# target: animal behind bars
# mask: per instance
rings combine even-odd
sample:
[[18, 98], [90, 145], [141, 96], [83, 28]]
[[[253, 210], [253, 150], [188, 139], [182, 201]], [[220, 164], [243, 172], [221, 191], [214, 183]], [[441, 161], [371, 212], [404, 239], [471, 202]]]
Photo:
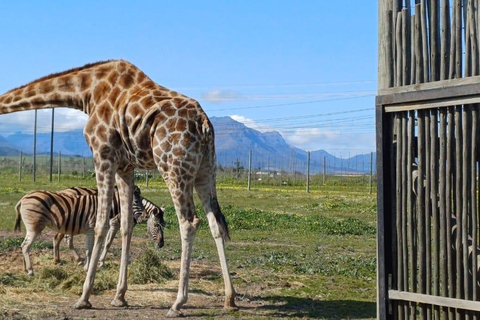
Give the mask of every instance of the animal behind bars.
[[[163, 230], [165, 226], [164, 215], [164, 208], [159, 207], [149, 200], [141, 196], [143, 210], [139, 215], [139, 211], [135, 211], [133, 216], [135, 224], [140, 223], [147, 222], [147, 231], [158, 248], [162, 248], [164, 245], [164, 235]], [[105, 245], [99, 261], [99, 266], [103, 265], [107, 253], [120, 227], [120, 218], [117, 214], [114, 218], [110, 219], [110, 228], [107, 235]], [[78, 196], [83, 195], [91, 195], [98, 196], [98, 190], [96, 189], [81, 187], [70, 187], [59, 192], [63, 194]], [[56, 264], [60, 262], [59, 251], [59, 245], [65, 234], [61, 233], [57, 233], [54, 240], [54, 255]], [[65, 239], [76, 261], [80, 261], [80, 257], [73, 245], [73, 236], [67, 234]], [[118, 197], [118, 192], [116, 192], [114, 198]]]
[[[88, 269], [94, 238], [94, 227], [96, 222], [96, 218], [98, 203], [98, 196], [94, 194], [75, 195], [64, 193], [66, 194], [47, 191], [35, 191], [24, 196], [17, 204], [15, 208], [17, 215], [15, 226], [15, 231], [20, 231], [20, 219], [25, 223], [26, 235], [22, 245], [22, 250], [24, 258], [24, 266], [29, 275], [34, 275], [33, 267], [30, 259], [29, 252], [31, 246], [34, 241], [41, 233], [46, 226], [59, 233], [72, 235], [79, 234], [86, 234], [85, 247], [85, 268]], [[115, 190], [109, 217], [112, 226], [112, 220], [117, 220], [120, 212], [120, 198], [117, 190]], [[137, 215], [141, 215], [143, 210], [141, 203], [140, 188], [135, 188], [132, 206]], [[54, 245], [54, 251], [56, 256], [58, 253], [58, 245], [57, 241], [60, 237], [55, 236]]]
[[122, 251], [117, 291], [111, 304], [120, 307], [128, 306], [125, 296], [127, 289], [128, 252], [130, 248], [133, 224], [132, 197], [135, 168], [159, 170], [170, 192], [179, 223], [182, 245], [182, 249], [177, 297], [166, 316], [173, 317], [182, 316], [181, 307], [188, 301], [188, 281], [193, 243], [200, 221], [196, 211], [193, 194], [195, 190], [202, 205], [216, 245], [225, 285], [225, 309], [235, 310], [235, 293], [228, 268], [224, 242], [229, 239], [229, 232], [225, 217], [222, 213], [217, 198], [215, 175], [216, 158], [214, 128], [200, 104], [195, 100], [159, 85], [153, 81], [141, 70], [129, 62], [121, 60], [113, 60], [90, 64], [41, 78], [0, 95], [0, 115], [19, 111], [60, 107], [68, 107], [82, 111], [89, 116], [83, 133], [93, 154], [99, 199], [99, 206], [95, 228], [95, 240], [92, 257], [84, 283], [82, 295], [74, 306], [79, 309], [91, 308], [90, 299], [102, 247], [108, 230], [108, 222], [114, 183], [119, 187], [123, 215], [121, 219], [122, 241]]

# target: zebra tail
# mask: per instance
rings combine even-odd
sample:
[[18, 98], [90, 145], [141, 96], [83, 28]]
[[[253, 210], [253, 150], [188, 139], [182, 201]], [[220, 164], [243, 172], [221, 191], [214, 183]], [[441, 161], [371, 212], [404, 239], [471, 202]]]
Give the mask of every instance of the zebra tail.
[[21, 205], [21, 201], [19, 201], [15, 207], [16, 213], [17, 213], [16, 216], [15, 228], [13, 229], [16, 231], [21, 231], [21, 216], [20, 211]]

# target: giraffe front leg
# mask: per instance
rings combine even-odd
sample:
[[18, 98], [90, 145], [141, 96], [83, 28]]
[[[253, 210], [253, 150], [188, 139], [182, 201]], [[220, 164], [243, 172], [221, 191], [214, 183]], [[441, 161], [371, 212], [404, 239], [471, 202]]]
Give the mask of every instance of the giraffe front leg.
[[118, 307], [122, 307], [129, 306], [125, 298], [125, 294], [128, 286], [127, 282], [128, 268], [128, 263], [130, 248], [132, 233], [134, 224], [133, 217], [133, 194], [134, 182], [133, 169], [132, 171], [117, 173], [116, 178], [120, 201], [121, 226], [122, 242], [122, 248], [119, 278], [117, 286], [117, 291], [115, 296], [111, 303], [111, 305]]
[[87, 273], [83, 287], [82, 295], [74, 306], [77, 309], [88, 309], [92, 307], [91, 303], [89, 302], [89, 298], [92, 293], [98, 262], [108, 228], [108, 220], [107, 218], [111, 208], [113, 192], [113, 179], [110, 179], [110, 176], [96, 169], [97, 175], [98, 197], [98, 204], [95, 228], [95, 239], [93, 249], [92, 251]]
[[94, 229], [90, 229], [86, 231], [85, 236], [86, 234], [85, 243], [85, 253], [84, 270], [88, 272], [89, 265], [91, 260], [92, 250], [92, 249], [94, 245]]

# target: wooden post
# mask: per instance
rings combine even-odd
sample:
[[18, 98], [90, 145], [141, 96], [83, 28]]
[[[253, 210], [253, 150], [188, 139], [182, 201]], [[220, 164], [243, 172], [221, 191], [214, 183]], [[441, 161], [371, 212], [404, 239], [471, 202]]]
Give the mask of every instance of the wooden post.
[[249, 153], [249, 163], [248, 178], [247, 187], [248, 191], [250, 191], [251, 185], [251, 180], [252, 164], [252, 150], [250, 150]]
[[51, 125], [51, 132], [50, 151], [50, 159], [49, 168], [50, 166], [49, 175], [49, 181], [52, 182], [53, 170], [53, 152], [54, 134], [54, 108], [52, 108]]
[[306, 177], [306, 192], [309, 193], [310, 174], [310, 151], [308, 151], [307, 154], [307, 160]]
[[60, 182], [61, 168], [61, 151], [59, 151], [58, 167], [58, 182]]
[[37, 126], [37, 109], [35, 109], [34, 124], [34, 144], [33, 149], [34, 147], [33, 154], [33, 182], [36, 182], [36, 150]]
[[19, 168], [19, 180], [21, 183], [22, 177], [22, 167], [23, 161], [22, 163], [23, 157], [23, 153], [24, 152], [20, 151], [20, 155]]
[[370, 188], [370, 192], [368, 193], [372, 194], [373, 190], [373, 152], [371, 152], [370, 157], [370, 178], [369, 182]]

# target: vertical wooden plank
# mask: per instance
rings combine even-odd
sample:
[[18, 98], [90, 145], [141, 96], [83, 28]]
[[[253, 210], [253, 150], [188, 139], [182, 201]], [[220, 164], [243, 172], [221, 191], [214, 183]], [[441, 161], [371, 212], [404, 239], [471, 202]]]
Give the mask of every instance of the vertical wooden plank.
[[430, 41], [431, 73], [431, 77], [432, 81], [438, 81], [440, 78], [440, 42], [439, 38], [440, 34], [439, 32], [440, 28], [439, 13], [440, 6], [439, 4], [439, 0], [431, 0], [430, 13], [429, 12], [430, 22]]
[[[414, 213], [413, 187], [412, 174], [412, 164], [414, 160], [414, 127], [415, 111], [408, 111], [407, 136], [407, 170], [408, 174], [407, 179], [407, 204], [408, 226], [408, 235], [407, 233], [409, 248], [408, 252], [409, 258], [409, 269], [410, 273], [409, 280], [409, 284], [408, 288], [410, 292], [416, 292], [417, 284], [417, 247], [415, 239], [416, 235]], [[415, 304], [412, 303], [410, 310], [410, 314], [414, 319], [415, 309]]]
[[423, 46], [422, 32], [421, 19], [421, 7], [420, 3], [415, 5], [415, 9], [416, 13], [414, 17], [414, 24], [415, 30], [414, 34], [415, 40], [415, 65], [416, 73], [415, 77], [416, 79], [416, 83], [422, 83], [426, 81], [425, 78], [423, 60], [423, 54], [422, 50]]
[[468, 133], [470, 129], [469, 122], [469, 116], [468, 107], [464, 105], [462, 112], [462, 200], [461, 221], [461, 225], [457, 226], [461, 229], [463, 276], [463, 299], [470, 299], [469, 261], [468, 256], [469, 249], [468, 246], [468, 223], [470, 210], [469, 205], [470, 173], [469, 175], [470, 153], [469, 142], [470, 136]]
[[[430, 195], [432, 211], [432, 231], [433, 229], [432, 237], [433, 241], [432, 245], [433, 249], [432, 256], [432, 273], [431, 278], [433, 279], [432, 283], [433, 295], [438, 296], [440, 293], [438, 280], [439, 278], [439, 266], [440, 262], [439, 257], [439, 230], [438, 197], [438, 170], [437, 166], [438, 152], [437, 148], [438, 138], [437, 111], [436, 108], [431, 110], [430, 123], [431, 123], [430, 130], [431, 147], [430, 151], [432, 159], [431, 164], [431, 186]], [[435, 317], [439, 319], [439, 308], [435, 305]]]
[[394, 86], [400, 86], [404, 84], [403, 77], [402, 79], [403, 73], [403, 47], [402, 32], [403, 28], [402, 26], [403, 20], [403, 16], [402, 12], [398, 12], [397, 16], [396, 25], [395, 41], [396, 45], [395, 55], [396, 57], [396, 69], [394, 79]]
[[[429, 224], [425, 222], [425, 197], [426, 189], [429, 184], [424, 178], [426, 174], [425, 173], [426, 160], [425, 153], [426, 128], [425, 121], [429, 110], [418, 111], [417, 124], [418, 131], [417, 144], [417, 157], [418, 161], [417, 165], [416, 184], [415, 188], [416, 190], [416, 209], [418, 236], [418, 293], [428, 294], [427, 289], [427, 261], [428, 257], [426, 245], [428, 238], [427, 230], [429, 229]], [[421, 319], [426, 319], [427, 315], [427, 305], [420, 305], [420, 315]]]
[[[454, 176], [455, 186], [455, 195], [454, 199], [455, 203], [455, 225], [454, 227], [456, 236], [455, 243], [455, 247], [456, 255], [455, 259], [456, 263], [456, 298], [463, 299], [463, 277], [462, 230], [462, 207], [463, 201], [462, 184], [463, 186], [462, 177], [463, 179], [462, 170], [462, 155], [463, 157], [462, 148], [462, 128], [461, 117], [462, 107], [458, 106], [455, 109], [455, 172]], [[456, 309], [456, 317], [459, 318], [462, 314], [462, 310]]]
[[427, 22], [427, 5], [426, 0], [421, 0], [420, 4], [421, 26], [422, 51], [423, 67], [424, 74], [423, 78], [425, 82], [430, 81], [429, 56], [428, 47], [428, 36], [427, 29], [428, 31]]
[[[453, 249], [455, 245], [455, 241], [452, 241], [453, 229], [452, 216], [454, 212], [455, 202], [454, 203], [455, 195], [455, 190], [453, 182], [454, 168], [454, 150], [455, 146], [454, 141], [454, 133], [455, 129], [454, 120], [455, 107], [449, 107], [447, 113], [447, 122], [448, 128], [447, 132], [446, 169], [446, 176], [445, 187], [447, 195], [446, 198], [446, 229], [447, 235], [446, 239], [447, 253], [448, 292], [448, 296], [453, 299], [456, 295], [455, 262], [455, 252]], [[449, 308], [448, 319], [453, 319], [455, 315], [455, 310]]]
[[[439, 134], [439, 202], [440, 236], [440, 269], [439, 267], [440, 275], [439, 281], [440, 283], [440, 294], [443, 298], [448, 296], [447, 251], [447, 239], [450, 235], [446, 228], [446, 221], [447, 217], [446, 212], [446, 205], [447, 201], [446, 197], [447, 193], [446, 186], [446, 181], [448, 178], [446, 172], [447, 159], [446, 152], [446, 144], [447, 136], [446, 126], [447, 108], [441, 108], [439, 114], [439, 127], [440, 125]], [[442, 318], [446, 318], [445, 309], [444, 307], [442, 310]]]
[[403, 65], [402, 74], [402, 85], [407, 85], [411, 84], [411, 80], [410, 76], [411, 68], [411, 21], [409, 12], [411, 11], [407, 8], [402, 10], [402, 67]]
[[[408, 292], [409, 284], [409, 272], [408, 268], [409, 264], [409, 256], [408, 231], [408, 217], [407, 198], [408, 188], [402, 192], [402, 229], [401, 234], [402, 238], [403, 252], [403, 287]], [[407, 138], [408, 134], [407, 129], [408, 116], [407, 112], [401, 113], [402, 139], [402, 185], [404, 189], [407, 185], [407, 176], [411, 173], [407, 171]], [[407, 304], [404, 304], [404, 312], [405, 318], [408, 318], [410, 310]]]
[[451, 36], [450, 13], [450, 0], [442, 0], [441, 3], [441, 54], [440, 75], [440, 79], [444, 80], [448, 78], [450, 57], [450, 40]]
[[469, 0], [468, 7], [468, 17], [469, 17], [467, 25], [468, 25], [468, 35], [470, 46], [469, 51], [471, 56], [470, 58], [469, 75], [473, 76], [474, 75], [478, 75], [478, 57], [477, 34], [477, 29], [476, 31], [477, 25], [475, 15], [475, 8], [473, 0]]
[[[424, 152], [426, 161], [425, 162], [425, 204], [424, 209], [425, 213], [424, 216], [426, 228], [424, 232], [425, 232], [426, 244], [426, 255], [427, 259], [426, 264], [426, 284], [427, 294], [431, 294], [431, 248], [432, 250], [431, 241], [431, 200], [430, 195], [432, 186], [431, 183], [431, 162], [434, 161], [431, 154], [431, 133], [430, 129], [431, 125], [430, 116], [430, 111], [425, 114], [425, 148]], [[431, 318], [431, 311], [432, 307], [429, 305], [427, 316], [429, 318]]]
[[455, 71], [452, 78], [458, 78], [462, 77], [462, 38], [462, 17], [461, 0], [454, 0], [453, 13], [455, 16], [456, 25], [455, 26]]
[[[395, 121], [397, 130], [396, 139], [396, 178], [396, 227], [397, 261], [396, 265], [397, 277], [396, 285], [398, 290], [403, 291], [405, 290], [404, 283], [404, 270], [405, 266], [403, 262], [404, 253], [403, 248], [403, 237], [402, 233], [403, 227], [403, 215], [404, 211], [403, 208], [402, 193], [403, 195], [402, 174], [402, 153], [404, 141], [403, 138], [402, 124], [399, 114], [395, 114]], [[397, 305], [398, 319], [404, 319], [404, 308], [399, 302]]]
[[[472, 260], [472, 300], [478, 301], [479, 297], [478, 293], [477, 276], [478, 265], [477, 261], [478, 251], [478, 239], [477, 234], [478, 230], [478, 221], [477, 216], [478, 212], [477, 207], [477, 152], [477, 146], [478, 114], [477, 110], [479, 106], [475, 105], [471, 107], [471, 116], [472, 120], [471, 133], [471, 165], [470, 163], [471, 171], [470, 175], [471, 185], [470, 195], [471, 207], [471, 222], [472, 228], [471, 232], [472, 238], [471, 244], [472, 248], [471, 252]], [[475, 315], [474, 319], [478, 319], [478, 315]]]

